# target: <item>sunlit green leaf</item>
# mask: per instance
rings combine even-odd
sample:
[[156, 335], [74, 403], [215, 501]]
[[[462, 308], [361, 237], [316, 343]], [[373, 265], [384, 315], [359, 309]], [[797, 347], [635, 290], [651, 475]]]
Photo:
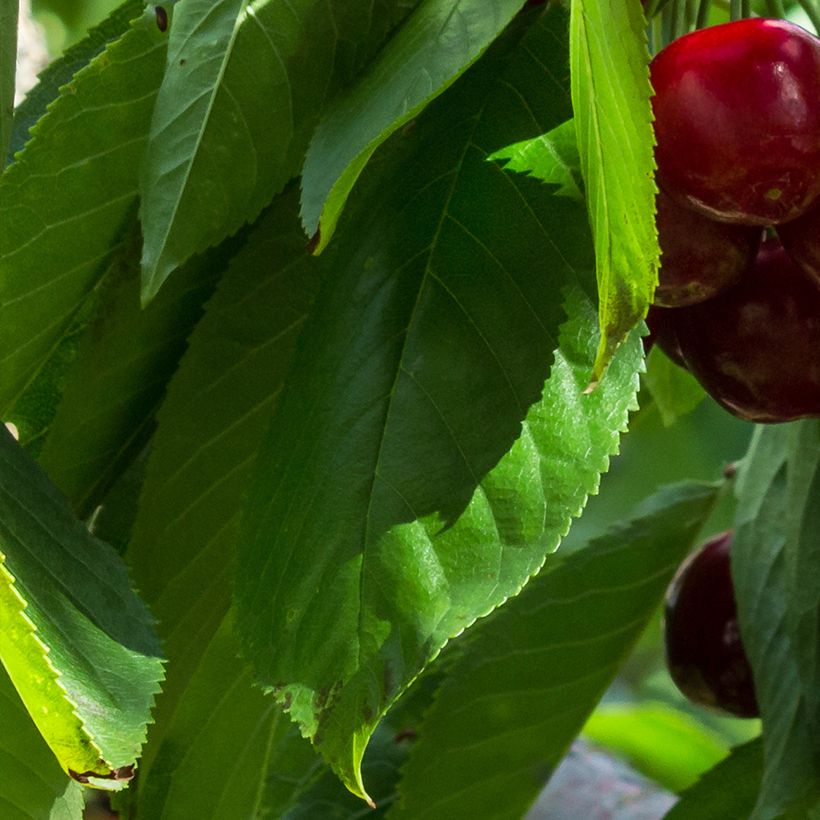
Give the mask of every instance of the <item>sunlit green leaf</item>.
[[0, 633], [0, 658], [32, 717], [63, 768], [88, 781], [110, 787], [121, 786], [118, 769], [126, 779], [140, 753], [151, 708], [162, 674], [159, 648], [148, 613], [132, 589], [124, 565], [109, 546], [93, 538], [73, 516], [67, 503], [3, 427], [0, 431], [0, 597], [3, 629]]
[[462, 648], [463, 655], [449, 672], [422, 727], [421, 738], [408, 761], [400, 788], [400, 799], [390, 818], [521, 818], [595, 706], [659, 604], [678, 565], [690, 549], [716, 498], [716, 486], [686, 484], [670, 486], [648, 500], [630, 523], [615, 526], [589, 545], [544, 570], [520, 595], [475, 629]]
[[593, 384], [601, 378], [613, 353], [630, 329], [645, 315], [658, 281], [659, 250], [654, 222], [654, 164], [645, 22], [640, 4], [629, 0], [573, 0], [571, 7], [571, 52], [573, 108], [591, 226], [595, 238], [601, 341], [592, 376]]

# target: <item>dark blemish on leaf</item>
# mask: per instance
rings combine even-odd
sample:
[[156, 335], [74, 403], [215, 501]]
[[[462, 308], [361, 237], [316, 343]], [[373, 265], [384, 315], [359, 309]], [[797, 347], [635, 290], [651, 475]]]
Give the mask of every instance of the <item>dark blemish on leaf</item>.
[[734, 478], [737, 472], [737, 468], [735, 463], [727, 463], [724, 467], [723, 471], [723, 475], [725, 479], [729, 480]]
[[155, 6], [155, 14], [157, 26], [160, 32], [166, 32], [168, 27], [168, 18], [167, 11], [161, 6]]
[[364, 720], [368, 723], [372, 722], [373, 716], [373, 710], [369, 706], [365, 705], [362, 709], [362, 713]]
[[282, 704], [283, 708], [286, 712], [290, 710], [292, 705], [292, 695], [290, 692], [286, 692], [282, 700]]
[[113, 780], [119, 782], [129, 782], [134, 776], [134, 764], [129, 765], [117, 768], [108, 773], [98, 773], [91, 770], [79, 773], [71, 769], [68, 770], [70, 777], [81, 784], [89, 784], [91, 778], [103, 780]]
[[181, 58], [179, 61], [179, 65], [181, 66], [185, 66], [187, 62], [188, 61], [184, 58]]
[[407, 727], [396, 734], [393, 741], [398, 744], [404, 741], [414, 741], [417, 737], [417, 731], [411, 727]]

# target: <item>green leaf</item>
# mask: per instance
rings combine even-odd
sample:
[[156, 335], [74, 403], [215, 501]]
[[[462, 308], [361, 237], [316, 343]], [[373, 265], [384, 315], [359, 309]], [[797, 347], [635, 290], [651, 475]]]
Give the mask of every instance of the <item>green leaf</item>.
[[302, 216], [306, 231], [317, 238], [315, 249], [319, 251], [326, 246], [334, 232], [348, 195], [374, 151], [392, 134], [416, 116], [432, 100], [452, 84], [486, 49], [522, 7], [522, 0], [463, 0], [455, 4], [450, 0], [422, 0], [361, 79], [329, 107], [316, 130], [306, 156], [302, 176]]
[[154, 426], [154, 415], [164, 395], [165, 387], [186, 347], [187, 338], [201, 315], [203, 303], [210, 296], [225, 262], [217, 253], [191, 260], [158, 299], [142, 311], [140, 304], [139, 227], [136, 221], [120, 255], [102, 282], [95, 315], [84, 334], [61, 401], [48, 428], [48, 437], [38, 460], [56, 486], [70, 499], [77, 515], [84, 518], [92, 514], [107, 489], [144, 445]]
[[325, 105], [369, 60], [417, 0], [330, 0], [318, 4], [315, 0], [263, 0], [251, 4], [244, 0], [187, 0], [174, 9], [166, 73], [153, 115], [150, 140], [141, 180], [142, 204], [141, 217], [145, 233], [143, 264], [143, 302], [149, 301], [174, 269], [192, 255], [234, 233], [242, 224], [252, 221], [301, 166], [308, 142]]
[[238, 645], [232, 634], [230, 618], [226, 618], [210, 640], [167, 728], [146, 777], [141, 774], [137, 816], [161, 820], [224, 820], [230, 818], [280, 817], [307, 780], [313, 777], [320, 762], [313, 750], [270, 697], [254, 686], [252, 669], [238, 658]]
[[299, 225], [297, 190], [282, 195], [250, 231], [243, 249], [236, 255], [194, 332], [160, 411], [128, 557], [139, 588], [160, 621], [159, 629], [169, 661], [168, 676], [158, 703], [140, 775], [150, 783], [152, 762], [196, 668], [228, 609], [239, 512], [250, 468], [275, 403], [300, 330], [318, 289], [319, 269], [304, 249], [304, 236]]
[[4, 669], [0, 665], [0, 815], [6, 820], [82, 820], [83, 808], [83, 791], [79, 784], [68, 779], [34, 725]]
[[[262, 682], [277, 687], [278, 695], [351, 789], [363, 796], [358, 766], [368, 738], [381, 715], [446, 641], [519, 590], [558, 542], [606, 466], [633, 402], [638, 359], [632, 345], [620, 363], [610, 391], [585, 399], [575, 365], [591, 366], [586, 345], [597, 336], [585, 321], [591, 306], [578, 287], [590, 274], [585, 214], [574, 201], [551, 195], [545, 186], [485, 161], [489, 153], [529, 132], [542, 133], [567, 118], [568, 99], [555, 96], [555, 84], [565, 70], [566, 17], [555, 6], [507, 60], [506, 39], [368, 170], [349, 224], [335, 249], [333, 269], [309, 322], [249, 492], [237, 573], [237, 624]], [[541, 397], [565, 311], [559, 297], [565, 284], [574, 322], [554, 379]]]
[[643, 378], [647, 388], [658, 409], [664, 426], [671, 426], [681, 417], [693, 411], [701, 402], [706, 397], [706, 393], [692, 374], [675, 363], [658, 348], [654, 346], [647, 358], [647, 369]]
[[0, 172], [2, 172], [11, 141], [14, 112], [16, 68], [17, 39], [19, 0], [0, 0]]
[[86, 66], [112, 41], [123, 35], [128, 29], [129, 23], [140, 15], [145, 8], [144, 0], [127, 0], [100, 24], [92, 29], [84, 39], [67, 49], [40, 73], [37, 85], [27, 93], [25, 98], [15, 110], [9, 157], [9, 161], [23, 148], [29, 137], [29, 131], [40, 118], [45, 115], [49, 106], [59, 95], [60, 88], [69, 83], [76, 73]]
[[820, 603], [820, 577], [811, 561], [816, 554], [816, 532], [808, 529], [816, 521], [817, 421], [807, 421], [758, 429], [740, 475], [732, 563], [741, 633], [754, 672], [756, 692], [763, 722], [765, 764], [760, 796], [752, 818], [766, 818], [806, 810], [820, 801], [820, 725], [817, 720], [820, 694], [816, 679], [818, 646], [816, 642], [817, 614]]
[[127, 775], [139, 756], [153, 700], [163, 674], [159, 648], [147, 610], [131, 588], [125, 566], [109, 546], [93, 538], [72, 515], [68, 504], [4, 428], [0, 433], [0, 604], [3, 628], [0, 638], [0, 656], [26, 707], [63, 768], [96, 785], [111, 788], [122, 787], [117, 774]]
[[693, 718], [662, 703], [645, 702], [640, 704], [603, 704], [592, 714], [583, 729], [584, 736], [597, 745], [624, 756], [641, 772], [672, 791], [678, 792], [690, 786], [704, 773], [727, 755], [728, 747], [720, 738]]
[[[657, 608], [676, 569], [693, 544], [716, 499], [715, 485], [681, 484], [662, 489], [641, 506], [632, 522], [611, 527], [604, 535], [545, 570], [517, 597], [476, 629], [463, 647], [463, 655], [453, 666], [422, 726], [420, 739], [408, 761], [400, 787], [400, 799], [390, 817], [520, 818], [583, 725]], [[620, 356], [616, 356], [603, 390], [614, 377]]]
[[763, 743], [759, 738], [733, 749], [728, 757], [703, 776], [700, 781], [683, 792], [679, 801], [666, 816], [667, 820], [725, 820], [729, 818], [751, 817], [757, 799], [763, 768]]
[[162, 72], [164, 40], [157, 29], [152, 8], [148, 8], [123, 37], [110, 45], [72, 79], [33, 130], [32, 139], [0, 179], [0, 320], [0, 414], [3, 418], [52, 352], [105, 271], [107, 258], [130, 220], [137, 193], [137, 173], [154, 98]]
[[529, 174], [545, 183], [558, 185], [557, 194], [570, 197], [584, 203], [583, 182], [581, 175], [581, 166], [576, 137], [574, 120], [569, 120], [548, 133], [507, 147], [490, 155], [489, 160], [507, 160], [504, 167], [508, 170]]
[[625, 0], [575, 0], [571, 5], [570, 42], [573, 108], [591, 224], [595, 242], [601, 340], [592, 375], [593, 385], [601, 378], [615, 350], [635, 324], [645, 316], [658, 282], [659, 250], [654, 222], [655, 198], [652, 118], [651, 114], [644, 18], [640, 4]]

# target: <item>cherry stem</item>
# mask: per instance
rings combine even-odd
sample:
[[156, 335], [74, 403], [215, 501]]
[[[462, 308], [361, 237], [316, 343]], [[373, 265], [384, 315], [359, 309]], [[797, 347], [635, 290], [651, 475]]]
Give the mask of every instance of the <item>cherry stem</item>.
[[708, 25], [711, 8], [711, 0], [700, 0], [698, 8], [695, 26], [699, 29], [704, 28]]
[[771, 18], [780, 19], [784, 18], [786, 13], [782, 0], [766, 0], [767, 13]]
[[820, 34], [820, 11], [816, 6], [814, 0], [798, 0], [799, 4], [811, 22], [815, 29], [815, 33]]
[[683, 35], [687, 31], [686, 22], [686, 0], [672, 0], [671, 40], [674, 40]]

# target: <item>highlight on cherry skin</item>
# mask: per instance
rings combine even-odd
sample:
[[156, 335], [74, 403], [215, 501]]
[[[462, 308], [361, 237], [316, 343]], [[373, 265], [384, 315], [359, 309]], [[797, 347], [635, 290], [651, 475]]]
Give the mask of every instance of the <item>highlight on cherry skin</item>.
[[799, 217], [820, 197], [820, 38], [785, 20], [750, 18], [694, 31], [668, 44], [651, 62], [651, 76], [655, 119], [657, 178], [660, 187], [680, 205], [693, 208], [714, 219], [746, 225], [776, 225]]
[[759, 716], [752, 672], [739, 632], [735, 598], [730, 569], [732, 531], [727, 531], [711, 538], [681, 565], [667, 592], [665, 607], [664, 630], [667, 665], [673, 681], [687, 698], [700, 705], [717, 708], [739, 717], [750, 718]]

